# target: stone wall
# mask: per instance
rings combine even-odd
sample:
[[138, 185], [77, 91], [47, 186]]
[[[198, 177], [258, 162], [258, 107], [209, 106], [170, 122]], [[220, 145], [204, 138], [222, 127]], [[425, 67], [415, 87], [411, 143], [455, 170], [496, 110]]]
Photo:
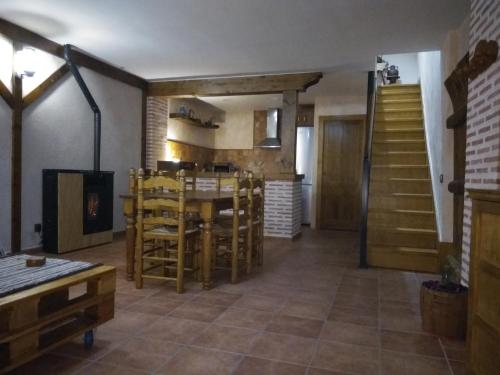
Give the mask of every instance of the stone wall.
[[[500, 59], [474, 80], [469, 82], [467, 121], [466, 177], [465, 184], [466, 189], [474, 188], [478, 189], [499, 190], [500, 186]], [[479, 40], [483, 39], [500, 41], [500, 2], [492, 0], [472, 0], [471, 5], [469, 44], [469, 49], [471, 57]], [[469, 276], [469, 267], [471, 236], [471, 216], [472, 210], [470, 197], [466, 193], [465, 198], [462, 267], [462, 284], [468, 284]]]

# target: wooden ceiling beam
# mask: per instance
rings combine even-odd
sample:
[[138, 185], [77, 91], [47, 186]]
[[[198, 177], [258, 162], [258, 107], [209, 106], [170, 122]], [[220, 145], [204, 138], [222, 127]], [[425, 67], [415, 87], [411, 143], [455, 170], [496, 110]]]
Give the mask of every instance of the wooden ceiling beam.
[[265, 94], [272, 94], [295, 90], [303, 92], [309, 87], [319, 82], [322, 77], [322, 73], [318, 72], [312, 73], [283, 74], [269, 75], [261, 75], [221, 78], [213, 78], [156, 82], [149, 82], [147, 92], [149, 96], [168, 96], [172, 97], [195, 96], [221, 96], [242, 95]]
[[64, 64], [44, 81], [23, 98], [23, 109], [27, 108], [31, 104], [37, 100], [40, 97], [54, 85], [69, 72], [68, 65]]
[[[61, 45], [29, 30], [8, 21], [4, 19], [0, 18], [0, 33], [12, 40], [23, 44], [28, 45], [56, 56], [64, 60], [64, 47]], [[127, 72], [108, 63], [87, 54], [81, 51], [73, 50], [73, 56], [75, 63], [81, 66], [92, 70], [108, 77], [143, 90], [147, 87], [147, 81], [140, 77]]]
[[14, 104], [14, 99], [13, 95], [10, 91], [0, 79], [0, 95], [5, 101], [8, 104], [10, 108], [13, 108]]

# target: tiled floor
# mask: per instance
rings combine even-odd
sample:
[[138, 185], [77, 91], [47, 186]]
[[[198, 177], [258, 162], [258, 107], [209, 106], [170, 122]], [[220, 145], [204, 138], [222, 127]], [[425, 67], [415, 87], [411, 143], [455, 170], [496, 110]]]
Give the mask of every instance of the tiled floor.
[[95, 346], [88, 352], [79, 339], [17, 370], [16, 374], [110, 374], [226, 375], [277, 375], [392, 374], [463, 375], [464, 343], [437, 338], [421, 332], [419, 312], [419, 283], [430, 275], [374, 269], [362, 270], [356, 268], [357, 254], [356, 235], [348, 232], [313, 232], [305, 229], [302, 237], [296, 241], [268, 239], [265, 246], [265, 266], [238, 284], [230, 285], [224, 275], [212, 291], [202, 291], [196, 283], [188, 284], [186, 294], [177, 295], [172, 286], [145, 281], [145, 289], [137, 290], [124, 277], [124, 241], [118, 241], [109, 245], [73, 253], [67, 257], [115, 265], [118, 271], [115, 319], [97, 329]]

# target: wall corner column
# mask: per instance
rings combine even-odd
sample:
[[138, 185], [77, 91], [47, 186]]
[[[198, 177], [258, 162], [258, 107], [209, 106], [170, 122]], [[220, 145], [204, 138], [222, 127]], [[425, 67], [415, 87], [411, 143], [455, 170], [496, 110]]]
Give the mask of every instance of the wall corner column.
[[298, 90], [288, 90], [283, 92], [283, 111], [281, 127], [281, 143], [282, 151], [284, 156], [282, 161], [284, 172], [289, 173], [295, 173], [296, 145], [296, 124], [298, 105]]

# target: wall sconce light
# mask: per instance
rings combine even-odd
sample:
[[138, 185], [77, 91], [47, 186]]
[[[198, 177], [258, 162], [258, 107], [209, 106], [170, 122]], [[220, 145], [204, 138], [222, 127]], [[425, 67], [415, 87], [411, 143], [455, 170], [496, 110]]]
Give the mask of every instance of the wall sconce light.
[[14, 65], [15, 71], [18, 76], [22, 78], [25, 76], [28, 77], [32, 77], [35, 73], [35, 65], [37, 57], [36, 49], [29, 47], [24, 47], [23, 49], [15, 52], [14, 61]]

